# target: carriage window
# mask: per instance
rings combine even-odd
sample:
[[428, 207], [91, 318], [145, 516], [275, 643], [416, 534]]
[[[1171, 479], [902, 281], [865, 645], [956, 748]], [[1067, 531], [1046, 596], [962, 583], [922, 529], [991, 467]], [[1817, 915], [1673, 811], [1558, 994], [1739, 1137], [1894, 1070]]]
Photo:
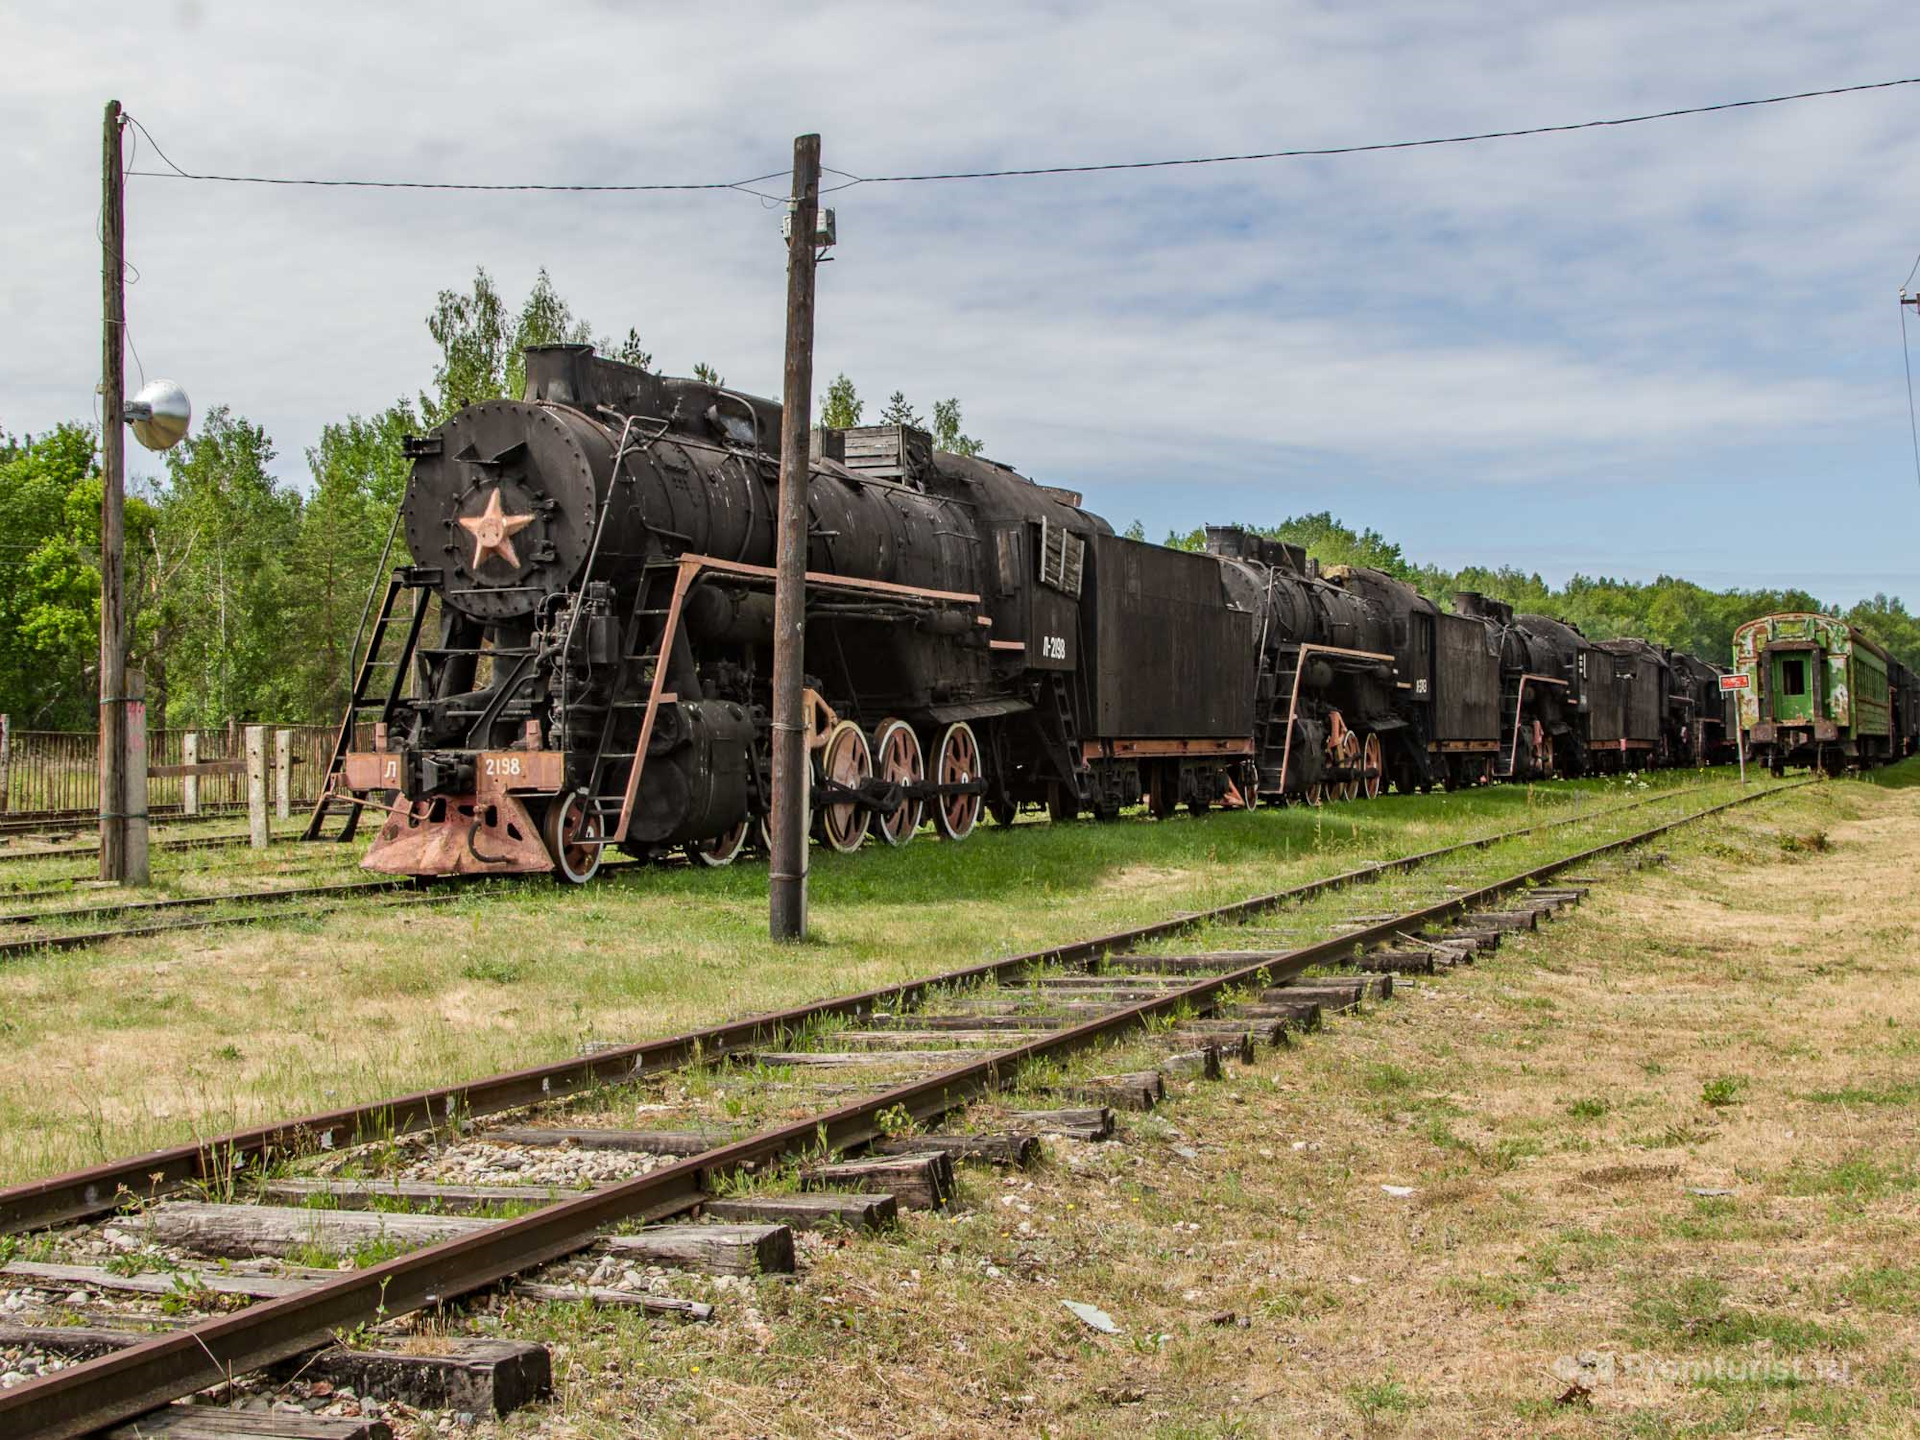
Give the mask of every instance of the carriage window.
[[1804, 695], [1806, 691], [1806, 662], [1802, 659], [1783, 660], [1782, 669], [1782, 679], [1783, 693], [1790, 696]]

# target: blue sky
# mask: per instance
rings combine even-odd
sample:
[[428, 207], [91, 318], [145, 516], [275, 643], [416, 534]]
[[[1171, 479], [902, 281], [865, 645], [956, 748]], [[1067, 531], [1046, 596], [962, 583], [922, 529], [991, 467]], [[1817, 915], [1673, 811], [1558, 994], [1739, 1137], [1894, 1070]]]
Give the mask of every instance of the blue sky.
[[[1909, 442], [1896, 293], [1920, 246], [1920, 87], [1582, 134], [1391, 154], [1058, 179], [857, 187], [834, 197], [842, 242], [821, 278], [816, 391], [843, 369], [873, 401], [899, 386], [921, 405], [955, 394], [990, 453], [1150, 531], [1324, 509], [1397, 538], [1416, 559], [1733, 584], [1798, 584], [1841, 603], [1881, 589], [1920, 599], [1914, 541], [1920, 498]], [[0, 215], [0, 424], [17, 433], [90, 412], [98, 362], [97, 163], [100, 105], [116, 94], [186, 169], [329, 176], [560, 181], [727, 180], [786, 168], [794, 132], [820, 130], [827, 164], [860, 173], [1081, 162], [1397, 139], [1590, 118], [1896, 77], [1910, 69], [1911, 9], [1897, 4], [1415, 4], [626, 6], [271, 7], [151, 3], [66, 15], [51, 8], [0, 13], [0, 50], [17, 59], [0, 106], [8, 208]], [[433, 361], [422, 319], [435, 294], [485, 264], [512, 295], [544, 264], [575, 309], [610, 334], [637, 325], [665, 370], [711, 361], [738, 387], [778, 393], [783, 281], [777, 212], [748, 195], [533, 197], [267, 189], [134, 179], [129, 190], [130, 326], [145, 366], [267, 425], [293, 479], [323, 423], [420, 389]]]

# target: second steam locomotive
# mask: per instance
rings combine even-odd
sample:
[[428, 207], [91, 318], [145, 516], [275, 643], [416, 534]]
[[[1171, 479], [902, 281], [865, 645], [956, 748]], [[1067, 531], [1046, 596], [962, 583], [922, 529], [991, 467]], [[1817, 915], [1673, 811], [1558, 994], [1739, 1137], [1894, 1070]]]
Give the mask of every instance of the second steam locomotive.
[[[1590, 642], [1573, 627], [1465, 594], [1451, 612], [1377, 570], [1317, 567], [1301, 549], [1234, 529], [1209, 529], [1207, 550], [1194, 554], [1119, 537], [1075, 495], [986, 460], [936, 452], [924, 431], [882, 426], [813, 432], [804, 649], [815, 835], [838, 850], [907, 842], [928, 818], [944, 838], [963, 839], [985, 813], [1006, 824], [1025, 806], [1107, 817], [1143, 800], [1155, 814], [1430, 787], [1717, 760], [1732, 746], [1713, 665], [1636, 640]], [[549, 872], [572, 883], [591, 879], [607, 845], [645, 856], [674, 847], [721, 865], [761, 838], [770, 806], [770, 705], [779, 405], [697, 380], [668, 378], [568, 345], [528, 349], [524, 398], [466, 406], [407, 447], [415, 468], [400, 514], [411, 559], [387, 584], [341, 733], [329, 798], [386, 812], [366, 865], [406, 875]]]

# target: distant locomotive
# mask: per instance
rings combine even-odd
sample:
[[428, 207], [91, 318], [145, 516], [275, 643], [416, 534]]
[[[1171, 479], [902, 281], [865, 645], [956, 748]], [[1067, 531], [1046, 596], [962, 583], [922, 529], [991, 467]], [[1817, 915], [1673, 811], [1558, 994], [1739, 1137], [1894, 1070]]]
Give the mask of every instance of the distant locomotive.
[[[1712, 759], [1703, 707], [1704, 663], [1636, 641], [1589, 642], [1573, 627], [1464, 594], [1451, 612], [1378, 570], [1316, 566], [1300, 548], [1220, 527], [1198, 554], [1120, 538], [1072, 492], [1038, 484], [993, 461], [942, 453], [911, 426], [815, 431], [810, 475], [804, 660], [815, 837], [838, 850], [910, 841], [928, 818], [943, 839], [964, 840], [984, 813], [1009, 824], [1023, 807], [1108, 818], [1143, 800], [1154, 813], [1332, 798]], [[763, 840], [770, 804], [772, 597], [780, 406], [701, 381], [662, 377], [569, 344], [528, 349], [524, 397], [467, 406], [406, 447], [415, 467], [399, 517], [412, 560], [388, 581], [310, 836], [336, 800], [386, 813], [365, 864], [405, 875], [546, 872], [582, 883], [610, 845], [644, 858], [675, 849], [717, 866]]]
[[1757, 617], [1735, 631], [1733, 653], [1736, 672], [1746, 677], [1747, 687], [1739, 693], [1739, 725], [1746, 732], [1752, 758], [1777, 773], [1790, 764], [1836, 772], [1847, 767], [1879, 764], [1914, 753], [1920, 712], [1920, 679], [1854, 627], [1830, 615], [1785, 613]]

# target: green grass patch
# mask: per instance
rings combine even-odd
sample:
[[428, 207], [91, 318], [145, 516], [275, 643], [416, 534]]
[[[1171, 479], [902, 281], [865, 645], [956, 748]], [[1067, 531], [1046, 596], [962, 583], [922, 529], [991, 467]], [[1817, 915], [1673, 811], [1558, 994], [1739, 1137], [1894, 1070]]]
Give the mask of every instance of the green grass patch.
[[1703, 1103], [1712, 1108], [1723, 1108], [1737, 1103], [1747, 1083], [1741, 1077], [1722, 1075], [1703, 1080], [1701, 1094]]
[[1847, 1322], [1829, 1322], [1782, 1312], [1776, 1308], [1748, 1308], [1731, 1304], [1725, 1284], [1709, 1276], [1690, 1276], [1656, 1283], [1636, 1296], [1630, 1308], [1638, 1340], [1649, 1347], [1748, 1347], [1758, 1341], [1770, 1341], [1777, 1352], [1789, 1354], [1850, 1348], [1862, 1342], [1862, 1332]]
[[1855, 1202], [1872, 1201], [1913, 1190], [1920, 1181], [1909, 1163], [1886, 1163], [1865, 1152], [1857, 1152], [1843, 1160], [1822, 1166], [1797, 1165], [1788, 1171], [1784, 1186], [1787, 1194], [1798, 1196], [1832, 1196]]

